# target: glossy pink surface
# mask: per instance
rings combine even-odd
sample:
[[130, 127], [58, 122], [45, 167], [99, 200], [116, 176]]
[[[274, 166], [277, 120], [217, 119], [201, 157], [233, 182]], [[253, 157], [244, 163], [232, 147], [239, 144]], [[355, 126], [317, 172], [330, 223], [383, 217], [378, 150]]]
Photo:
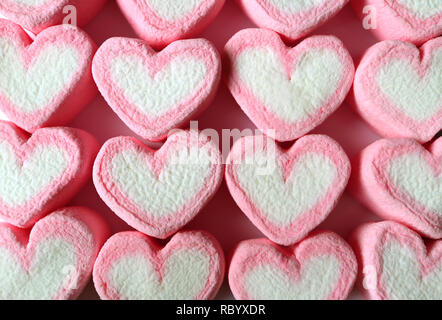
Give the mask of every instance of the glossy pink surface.
[[[220, 241], [227, 257], [233, 246], [242, 240], [263, 237], [236, 205], [223, 182], [221, 188], [212, 200], [185, 229], [200, 229], [208, 231]], [[352, 110], [345, 102], [341, 107], [313, 132], [328, 135], [340, 143], [350, 158], [368, 145], [379, 138]], [[367, 48], [377, 42], [368, 30], [364, 30], [360, 21], [348, 4], [339, 14], [312, 34], [332, 34], [341, 39], [354, 58], [356, 63]], [[121, 135], [135, 136], [113, 112], [100, 95], [69, 125], [91, 132], [102, 145], [109, 138]], [[245, 128], [255, 128], [238, 106], [225, 85], [222, 82], [215, 100], [209, 108], [198, 117], [199, 129], [212, 128], [217, 130], [237, 128], [241, 130]], [[318, 229], [326, 229], [336, 232], [346, 238], [354, 228], [365, 222], [379, 220], [346, 191], [337, 206]], [[221, 52], [228, 39], [241, 29], [255, 26], [241, 11], [233, 0], [228, 0], [218, 17], [201, 36], [213, 42]], [[85, 29], [99, 46], [107, 39], [114, 36], [137, 37], [113, 1], [109, 1], [102, 11]], [[103, 214], [111, 225], [113, 232], [132, 229], [108, 209], [99, 197], [91, 181], [70, 204], [87, 206]], [[97, 299], [98, 297], [91, 282], [80, 298], [87, 299]], [[232, 299], [226, 280], [217, 298], [222, 299]], [[350, 298], [360, 298], [360, 293], [356, 289]], [[292, 143], [283, 143], [283, 147], [288, 148]]]

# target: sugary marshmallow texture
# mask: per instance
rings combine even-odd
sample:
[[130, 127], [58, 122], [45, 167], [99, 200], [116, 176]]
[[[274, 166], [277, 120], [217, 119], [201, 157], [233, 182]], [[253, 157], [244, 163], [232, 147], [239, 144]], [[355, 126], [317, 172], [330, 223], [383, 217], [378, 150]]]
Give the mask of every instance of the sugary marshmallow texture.
[[374, 212], [385, 219], [399, 222], [417, 231], [427, 237], [434, 239], [442, 239], [442, 137], [435, 141], [427, 150], [414, 140], [402, 138], [395, 139], [385, 139], [377, 141], [366, 148], [353, 160], [353, 173], [351, 178], [350, 189], [357, 198]]
[[442, 37], [428, 41], [420, 48], [416, 48], [413, 44], [399, 41], [387, 41], [381, 42], [369, 48], [363, 57], [357, 69], [353, 88], [355, 109], [378, 133], [386, 137], [404, 137], [416, 139], [420, 142], [426, 142], [432, 139], [442, 127]]
[[233, 146], [227, 159], [225, 176], [227, 185], [232, 196], [237, 204], [258, 229], [274, 242], [283, 245], [292, 245], [303, 238], [327, 217], [336, 204], [347, 184], [350, 174], [350, 161], [341, 147], [329, 137], [320, 135], [309, 135], [300, 139], [288, 150], [281, 150], [273, 140], [265, 136], [250, 136], [239, 139]]
[[130, 137], [119, 137], [108, 140], [101, 149], [95, 161], [93, 172], [93, 180], [98, 193], [106, 204], [124, 221], [139, 231], [157, 238], [165, 238], [178, 230], [192, 219], [211, 198], [218, 188], [222, 180], [222, 163], [221, 156], [218, 146], [205, 135], [196, 131], [189, 131], [177, 130], [175, 134], [170, 135], [164, 145], [157, 151], [151, 149], [137, 139]]
[[137, 34], [150, 45], [156, 48], [161, 48], [179, 39], [195, 37], [205, 29], [215, 18], [221, 10], [226, 0], [187, 0], [183, 1], [171, 0], [117, 0], [119, 7]]
[[340, 11], [350, 0], [336, 0], [332, 1], [324, 0], [237, 0], [237, 2], [242, 9], [255, 24], [262, 28], [270, 29], [277, 32], [289, 40], [296, 40], [306, 35], [327, 21]]
[[360, 285], [367, 297], [376, 300], [442, 300], [442, 240], [432, 241], [425, 244], [422, 238], [416, 233], [402, 225], [391, 221], [384, 222], [364, 224], [355, 230], [351, 236], [350, 243], [355, 251], [359, 264]]
[[208, 106], [214, 97], [221, 77], [221, 60], [216, 49], [209, 41], [202, 39], [182, 40], [174, 42], [158, 54], [142, 40], [123, 38], [111, 38], [100, 47], [93, 61], [93, 75], [101, 93], [112, 108], [118, 115], [134, 132], [148, 140], [160, 140], [166, 137], [170, 130], [185, 124]]
[[5, 221], [18, 227], [27, 228], [31, 226], [44, 215], [68, 203], [90, 178], [94, 159], [99, 149], [98, 143], [93, 136], [83, 130], [59, 127], [39, 129], [31, 136], [10, 123], [0, 121], [0, 218]]
[[332, 36], [314, 36], [303, 41], [294, 48], [287, 47], [275, 32], [262, 29], [244, 29], [235, 34], [228, 42], [225, 47], [225, 59], [228, 70], [226, 72], [226, 81], [230, 90], [238, 104], [259, 129], [278, 141], [286, 141], [293, 140], [307, 133], [320, 124], [341, 105], [351, 87], [354, 73], [353, 61], [349, 53], [344, 47], [341, 41]]
[[6, 20], [0, 20], [0, 111], [11, 121], [28, 132], [33, 132], [39, 128], [53, 126], [65, 125], [73, 119], [98, 93], [92, 77], [91, 68], [92, 58], [95, 52], [95, 45], [87, 34], [75, 27], [66, 25], [50, 27], [39, 34], [33, 41], [20, 26]]
[[[367, 21], [371, 23], [375, 22], [375, 27], [369, 30], [378, 38], [382, 40], [388, 40], [392, 39], [405, 41], [420, 44], [442, 34], [442, 2], [439, 0], [351, 0], [352, 5], [361, 19], [368, 19]], [[364, 7], [368, 7], [364, 13]], [[370, 17], [366, 16], [369, 14], [373, 15]]]
[[56, 211], [38, 221], [30, 231], [17, 228], [7, 224], [0, 224], [0, 299], [28, 300], [75, 299], [83, 290], [90, 278], [95, 260], [101, 247], [109, 235], [109, 229], [104, 219], [97, 213], [87, 208], [81, 207], [68, 207]]
[[234, 250], [230, 264], [228, 275], [229, 285], [236, 299], [247, 300], [345, 300], [353, 287], [357, 274], [357, 265], [356, 258], [350, 246], [340, 237], [334, 233], [326, 231], [314, 233], [297, 244], [290, 247], [281, 247], [266, 239], [258, 239], [241, 241]]
[[93, 276], [95, 287], [101, 298], [109, 300], [197, 300], [210, 299], [214, 298], [223, 281], [225, 266], [224, 256], [221, 247], [215, 238], [206, 232], [196, 231], [186, 231], [175, 234], [165, 247], [158, 246], [152, 239], [141, 233], [132, 231], [119, 233], [111, 237], [105, 244], [100, 252], [94, 267]]
[[76, 22], [78, 26], [85, 26], [101, 9], [107, 0], [2, 0], [0, 3], [0, 15], [1, 15], [29, 30], [36, 34], [51, 26], [62, 24], [75, 7], [76, 15]]

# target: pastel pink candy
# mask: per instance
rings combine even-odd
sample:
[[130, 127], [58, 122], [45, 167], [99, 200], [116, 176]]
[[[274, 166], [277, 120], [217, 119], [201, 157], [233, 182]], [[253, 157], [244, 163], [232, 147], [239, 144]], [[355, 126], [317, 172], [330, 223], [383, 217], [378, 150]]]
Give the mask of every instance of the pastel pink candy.
[[9, 21], [0, 19], [0, 111], [11, 121], [28, 132], [33, 132], [39, 128], [43, 127], [64, 125], [71, 121], [96, 95], [97, 91], [92, 78], [91, 69], [92, 58], [95, 52], [95, 45], [89, 37], [82, 31], [72, 26], [65, 25], [48, 28], [42, 32], [32, 41], [21, 27]]
[[98, 257], [94, 267], [93, 276], [95, 287], [101, 298], [108, 300], [197, 300], [210, 299], [214, 298], [222, 283], [224, 276], [225, 263], [222, 249], [216, 239], [208, 233], [199, 231], [186, 231], [175, 234], [165, 247], [158, 246], [153, 240], [141, 233], [132, 231], [115, 234], [104, 245]]
[[357, 198], [374, 212], [385, 219], [397, 221], [417, 231], [427, 237], [435, 239], [442, 239], [442, 137], [433, 143], [428, 151], [413, 139], [403, 139], [379, 140], [364, 149], [353, 161], [353, 173], [350, 185], [350, 189]]
[[356, 258], [350, 246], [340, 237], [334, 233], [326, 231], [314, 233], [295, 245], [285, 248], [279, 246], [266, 239], [258, 239], [241, 241], [234, 250], [229, 269], [228, 279], [230, 287], [236, 299], [247, 300], [341, 300], [346, 299], [354, 284], [357, 274], [357, 265]]
[[180, 130], [170, 136], [163, 146], [157, 151], [151, 149], [133, 137], [119, 137], [108, 140], [101, 149], [95, 161], [93, 172], [93, 180], [98, 193], [106, 204], [122, 219], [131, 226], [139, 231], [154, 237], [163, 239], [174, 233], [194, 218], [201, 209], [211, 198], [218, 188], [222, 180], [222, 164], [221, 157], [218, 147], [204, 135], [195, 131], [184, 131]]
[[378, 300], [440, 300], [442, 296], [442, 240], [425, 242], [419, 235], [400, 224], [389, 221], [384, 222], [364, 224], [354, 231], [350, 242], [356, 253], [359, 264], [360, 284], [368, 298]]
[[153, 47], [163, 47], [179, 39], [195, 37], [205, 29], [215, 18], [221, 10], [224, 4], [225, 0], [190, 0], [186, 1], [166, 0], [116, 0], [122, 12], [138, 35]]
[[320, 124], [341, 105], [351, 87], [354, 73], [354, 67], [352, 59], [340, 40], [332, 36], [314, 36], [303, 41], [294, 48], [286, 47], [277, 34], [269, 30], [259, 29], [246, 29], [240, 31], [229, 40], [225, 47], [225, 58], [229, 68], [226, 73], [226, 80], [229, 88], [235, 99], [242, 109], [260, 130], [279, 141], [286, 141], [293, 140], [304, 135]]
[[358, 15], [363, 19], [370, 23], [375, 23], [370, 30], [376, 37], [382, 40], [394, 39], [411, 42], [419, 44], [429, 40], [442, 34], [442, 3], [439, 1], [423, 0], [419, 1], [411, 0], [352, 0], [352, 4]]
[[310, 135], [299, 139], [289, 150], [283, 150], [278, 147], [273, 140], [264, 136], [251, 136], [242, 138], [234, 144], [226, 162], [226, 181], [230, 192], [237, 204], [256, 227], [270, 239], [275, 242], [282, 245], [292, 245], [303, 238], [326, 218], [335, 206], [346, 186], [350, 175], [350, 162], [342, 148], [333, 140], [327, 136], [317, 135]]
[[183, 40], [174, 42], [158, 54], [142, 40], [123, 38], [113, 38], [106, 41], [99, 49], [93, 61], [93, 74], [100, 91], [108, 103], [118, 115], [134, 132], [148, 140], [160, 140], [166, 137], [171, 129], [184, 125], [210, 104], [213, 99], [219, 84], [221, 69], [221, 63], [219, 55], [215, 47], [208, 41], [203, 39]]
[[350, 0], [342, 0], [328, 1], [324, 0], [308, 1], [260, 0], [237, 0], [238, 4], [251, 20], [260, 27], [273, 30], [290, 40], [296, 40], [306, 35], [327, 21], [340, 11]]
[[101, 216], [88, 208], [80, 207], [68, 207], [54, 212], [38, 221], [30, 231], [17, 228], [7, 224], [0, 224], [0, 296], [2, 300], [8, 299], [20, 300], [53, 299], [64, 300], [77, 298], [89, 281], [95, 260], [101, 247], [109, 235], [108, 226]]
[[99, 148], [98, 143], [93, 136], [83, 130], [68, 128], [49, 128], [39, 129], [31, 136], [10, 123], [0, 121], [0, 182], [0, 219], [19, 227], [26, 228], [30, 227], [39, 219], [48, 213], [66, 204], [71, 200], [90, 178], [93, 160]]
[[356, 72], [354, 84], [354, 95], [355, 109], [378, 133], [386, 137], [406, 137], [415, 139], [421, 142], [426, 142], [432, 139], [442, 127], [442, 81], [440, 75], [442, 71], [442, 38], [437, 38], [427, 42], [419, 49], [412, 44], [398, 41], [386, 41], [376, 44], [366, 52]]
[[[76, 22], [80, 26], [86, 25], [102, 8], [107, 0], [2, 0], [0, 4], [0, 14], [12, 21], [35, 33], [38, 33], [51, 26], [58, 25], [67, 22], [72, 23]], [[75, 13], [75, 21], [68, 19]]]

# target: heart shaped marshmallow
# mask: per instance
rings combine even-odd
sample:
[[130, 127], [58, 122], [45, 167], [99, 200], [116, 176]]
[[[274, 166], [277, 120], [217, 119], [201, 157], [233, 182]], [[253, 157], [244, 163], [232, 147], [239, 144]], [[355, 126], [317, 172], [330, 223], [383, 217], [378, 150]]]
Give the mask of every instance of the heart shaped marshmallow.
[[266, 239], [247, 240], [238, 244], [234, 251], [230, 265], [228, 276], [230, 287], [236, 299], [259, 300], [271, 300], [275, 299], [282, 300], [338, 300], [345, 299], [353, 287], [357, 274], [357, 264], [355, 256], [350, 246], [340, 237], [336, 234], [331, 232], [316, 232], [294, 246], [283, 248]]
[[95, 52], [95, 46], [91, 39], [82, 31], [72, 26], [57, 26], [46, 29], [32, 41], [21, 27], [11, 22], [0, 19], [0, 110], [6, 118], [30, 133], [42, 127], [65, 125], [70, 121], [96, 96], [97, 90], [92, 78], [91, 69], [92, 58]]
[[93, 277], [96, 289], [102, 299], [121, 300], [198, 300], [214, 298], [223, 281], [225, 264], [223, 252], [217, 240], [208, 233], [197, 231], [189, 231], [176, 233], [166, 246], [161, 248], [148, 237], [141, 233], [132, 231], [119, 233], [111, 237], [105, 244], [101, 250], [94, 268]]
[[255, 24], [262, 28], [270, 29], [277, 32], [289, 40], [296, 40], [306, 35], [324, 23], [336, 14], [347, 4], [349, 0], [336, 0], [334, 1], [320, 0], [236, 0], [242, 9]]
[[68, 207], [54, 212], [40, 220], [35, 224], [30, 232], [5, 224], [0, 224], [0, 299], [29, 300], [43, 299], [41, 300], [55, 299], [64, 300], [77, 298], [90, 279], [94, 263], [99, 251], [109, 234], [108, 226], [100, 215], [87, 208], [79, 207]]
[[420, 44], [442, 34], [442, 2], [437, 0], [352, 0], [353, 7], [361, 18], [371, 22], [371, 30], [376, 37], [382, 40], [386, 40], [393, 39], [412, 42], [418, 44]]
[[26, 228], [32, 226], [35, 222], [46, 214], [64, 205], [71, 200], [90, 178], [94, 158], [98, 151], [99, 147], [98, 143], [93, 136], [83, 130], [68, 128], [49, 128], [39, 129], [31, 136], [12, 124], [0, 121], [0, 219], [19, 227]]
[[111, 38], [100, 47], [93, 61], [93, 74], [100, 91], [108, 103], [118, 115], [134, 132], [148, 140], [160, 140], [167, 136], [170, 130], [184, 124], [208, 106], [212, 100], [218, 87], [221, 71], [221, 63], [219, 55], [216, 49], [209, 41], [202, 39], [183, 40], [174, 42], [158, 54], [141, 40], [122, 38]]
[[432, 139], [442, 127], [442, 66], [442, 38], [437, 38], [427, 42], [419, 49], [412, 44], [398, 41], [386, 41], [376, 44], [367, 51], [357, 69], [354, 84], [354, 104], [357, 111], [378, 133], [386, 137], [402, 137], [413, 138], [421, 142], [426, 142]]
[[375, 223], [370, 223], [361, 226], [354, 231], [350, 242], [356, 253], [359, 262], [361, 286], [368, 298], [379, 300], [442, 300], [442, 240], [432, 241], [426, 245], [419, 235], [400, 224], [389, 221]]
[[354, 73], [354, 65], [351, 57], [339, 39], [332, 36], [317, 36], [306, 39], [294, 48], [287, 48], [277, 34], [269, 30], [259, 29], [245, 29], [234, 35], [225, 46], [225, 57], [229, 66], [226, 80], [230, 90], [238, 104], [259, 129], [278, 141], [286, 141], [293, 140], [307, 133], [320, 124], [341, 105], [351, 86]]
[[205, 135], [196, 131], [185, 131], [179, 130], [170, 136], [163, 146], [156, 152], [134, 138], [128, 137], [119, 137], [111, 139], [104, 144], [97, 157], [94, 165], [93, 178], [96, 189], [103, 200], [118, 216], [131, 226], [141, 232], [157, 238], [165, 238], [175, 232], [191, 220], [211, 198], [218, 188], [222, 180], [222, 162], [219, 148]]
[[[38, 33], [51, 26], [58, 25], [65, 22], [70, 23], [75, 23], [80, 26], [86, 25], [102, 8], [107, 0], [2, 0], [0, 4], [0, 14], [10, 20], [28, 29], [34, 33]], [[70, 19], [74, 16], [74, 20]]]
[[191, 38], [197, 35], [205, 29], [215, 18], [221, 10], [226, 0], [188, 0], [184, 1], [168, 0], [116, 0], [119, 6], [136, 33], [150, 45], [157, 48], [163, 47], [177, 40], [185, 38]]
[[335, 206], [347, 183], [350, 173], [350, 162], [342, 148], [333, 140], [327, 136], [317, 135], [310, 135], [300, 139], [287, 151], [281, 150], [270, 138], [263, 136], [255, 136], [243, 137], [234, 144], [226, 162], [226, 181], [230, 192], [237, 204], [258, 229], [274, 242], [283, 245], [292, 245], [303, 238], [326, 218]]
[[377, 141], [366, 148], [354, 159], [353, 164], [354, 169], [350, 185], [350, 189], [357, 198], [374, 212], [385, 219], [397, 221], [408, 226], [429, 238], [438, 239], [442, 238], [442, 137], [435, 141], [428, 151], [414, 140], [401, 138], [403, 139], [385, 139]]

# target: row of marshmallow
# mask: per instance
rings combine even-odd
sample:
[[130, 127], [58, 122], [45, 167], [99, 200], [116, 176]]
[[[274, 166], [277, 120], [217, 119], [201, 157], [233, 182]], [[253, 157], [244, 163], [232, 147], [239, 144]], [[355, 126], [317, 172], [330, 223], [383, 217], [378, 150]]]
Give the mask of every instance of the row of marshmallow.
[[[163, 248], [152, 239], [136, 231], [120, 232], [107, 239], [109, 232], [105, 223], [98, 214], [84, 207], [68, 207], [50, 214], [38, 222], [28, 234], [22, 230], [8, 225], [0, 225], [0, 299], [74, 299], [82, 292], [92, 273], [96, 290], [102, 299], [156, 300], [161, 299], [214, 299], [224, 279], [225, 263], [223, 251], [215, 238], [206, 232], [194, 231], [182, 231], [174, 235]], [[283, 248], [266, 239], [243, 240], [233, 249], [228, 269], [228, 278], [231, 289], [236, 299], [283, 299], [287, 300], [332, 299], [346, 299], [354, 285], [359, 270], [360, 285], [370, 299], [440, 299], [442, 295], [442, 240], [434, 241], [426, 246], [420, 236], [400, 224], [392, 222], [367, 223], [356, 229], [349, 240], [353, 248], [337, 235], [328, 231], [314, 232], [295, 245]]]
[[[179, 39], [194, 37], [203, 31], [215, 18], [225, 4], [225, 0], [194, 0], [186, 1], [164, 0], [117, 0], [120, 9], [139, 36], [155, 48], [163, 47]], [[354, 9], [376, 36], [382, 40], [392, 39], [412, 42], [420, 44], [442, 33], [442, 6], [439, 1], [389, 0], [351, 0]], [[260, 27], [276, 31], [289, 41], [293, 41], [307, 35], [339, 12], [350, 0], [338, 0], [333, 1], [319, 0], [296, 0], [292, 1], [282, 0], [237, 0], [238, 4], [253, 22]], [[101, 9], [107, 0], [4, 0], [0, 5], [0, 14], [37, 34], [50, 26], [62, 24], [75, 9], [75, 21], [81, 26], [86, 25]]]

